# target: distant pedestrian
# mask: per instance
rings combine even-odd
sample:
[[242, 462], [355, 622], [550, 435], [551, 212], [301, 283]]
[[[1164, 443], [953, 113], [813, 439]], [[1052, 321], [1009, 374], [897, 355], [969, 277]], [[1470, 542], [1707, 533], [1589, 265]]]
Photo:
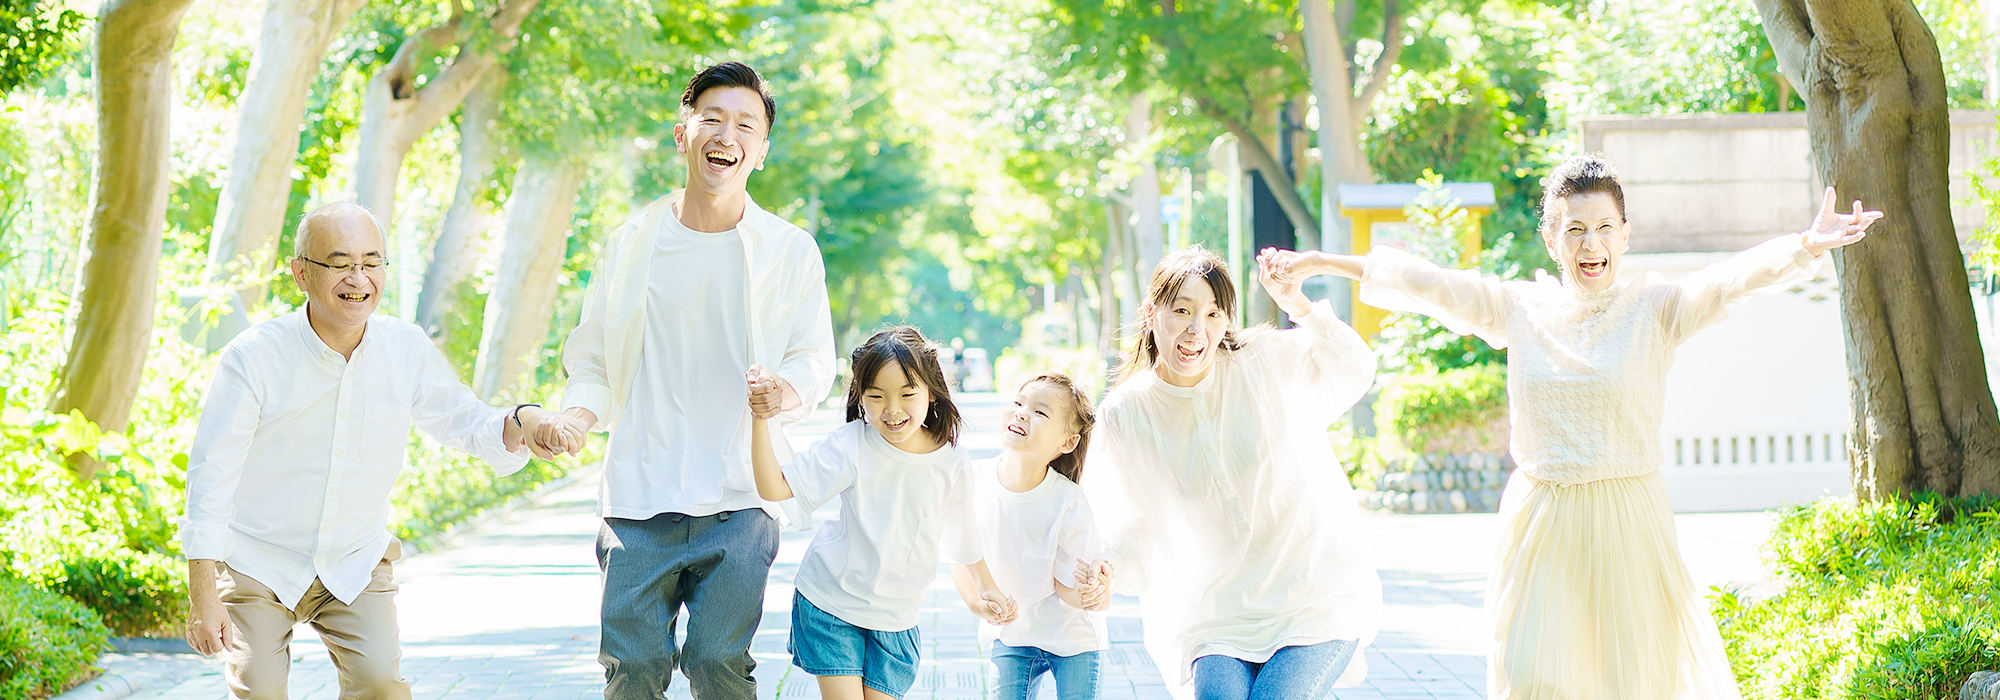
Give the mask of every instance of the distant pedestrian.
[[515, 409], [488, 407], [463, 383], [426, 334], [414, 324], [374, 313], [386, 288], [387, 246], [373, 216], [356, 204], [323, 205], [299, 222], [290, 273], [307, 300], [302, 309], [248, 328], [223, 349], [190, 454], [186, 479], [188, 508], [180, 532], [189, 567], [189, 642], [200, 654], [223, 654], [228, 685], [235, 698], [284, 698], [291, 655], [288, 644], [298, 623], [315, 627], [334, 661], [343, 699], [410, 698], [410, 686], [401, 676], [393, 565], [402, 555], [401, 543], [387, 532], [391, 492], [402, 469], [411, 426], [490, 463], [500, 477], [519, 471], [529, 458], [524, 425], [538, 425], [544, 414], [532, 404]]
[[1755, 293], [1777, 290], [1811, 277], [1824, 252], [1859, 241], [1880, 212], [1835, 213], [1833, 188], [1826, 189], [1823, 209], [1807, 231], [1780, 236], [1671, 283], [1656, 275], [1619, 279], [1619, 263], [1631, 237], [1622, 188], [1608, 161], [1588, 154], [1560, 164], [1544, 181], [1542, 239], [1561, 269], [1560, 279], [1508, 282], [1466, 270], [1447, 270], [1395, 249], [1378, 249], [1365, 256], [1324, 256], [1334, 273], [1361, 281], [1360, 299], [1376, 307], [1435, 316], [1454, 332], [1478, 335], [1496, 348], [1508, 348], [1513, 457], [1518, 465], [1499, 505], [1500, 548], [1485, 600], [1496, 625], [1487, 696], [1507, 699], [1619, 698], [1629, 700], [1722, 700], [1741, 697], [1716, 625], [1683, 563], [1662, 477], [1660, 435], [1666, 376], [1677, 346], [1727, 315], [1728, 307]]
[[905, 326], [877, 333], [853, 352], [844, 424], [791, 460], [777, 455], [766, 418], [775, 414], [775, 405], [754, 398], [770, 394], [777, 377], [758, 366], [745, 374], [753, 400], [753, 450], [757, 488], [766, 500], [793, 500], [807, 513], [839, 495], [840, 515], [821, 529], [806, 551], [796, 576], [789, 643], [794, 665], [817, 678], [821, 696], [830, 700], [902, 698], [914, 683], [920, 657], [919, 609], [942, 559], [969, 566], [984, 605], [973, 610], [983, 618], [1002, 624], [1015, 620], [1016, 604], [999, 592], [985, 566], [970, 507], [971, 471], [965, 451], [957, 443], [960, 418], [938, 359], [939, 349], [914, 328]]
[[[759, 498], [751, 475], [749, 398], [767, 403], [784, 426], [805, 418], [829, 391], [833, 375], [833, 340], [822, 258], [811, 234], [759, 207], [746, 193], [747, 178], [766, 163], [776, 105], [764, 80], [748, 66], [733, 62], [712, 66], [696, 74], [683, 93], [673, 141], [685, 164], [687, 187], [650, 204], [608, 238], [562, 358], [568, 375], [561, 421], [577, 430], [608, 429], [597, 556], [603, 576], [601, 662], [605, 668], [607, 700], [659, 699], [679, 667], [697, 698], [747, 700], [757, 697], [750, 644], [762, 616], [765, 579], [778, 549], [780, 506]], [[753, 365], [774, 368], [766, 394], [749, 397], [741, 377]], [[686, 646], [676, 647], [681, 607], [687, 607]], [[781, 434], [774, 449], [790, 454]]]
[[1258, 259], [1263, 288], [1300, 327], [1283, 331], [1231, 329], [1238, 302], [1227, 267], [1216, 255], [1196, 247], [1169, 254], [1156, 268], [1140, 311], [1143, 326], [1124, 381], [1105, 400], [1094, 436], [1087, 489], [1107, 535], [1107, 555], [1123, 588], [1140, 596], [1146, 646], [1175, 697], [1317, 700], [1337, 685], [1359, 684], [1366, 669], [1359, 652], [1375, 635], [1381, 604], [1380, 582], [1369, 556], [1367, 528], [1325, 433], [1373, 384], [1375, 355], [1355, 331], [1339, 320], [1326, 302], [1313, 302], [1300, 291], [1304, 279], [1326, 271], [1312, 255], [1267, 249]]
[[[1035, 697], [1043, 674], [1053, 677], [1059, 700], [1090, 700], [1098, 695], [1101, 653], [1109, 647], [1102, 611], [1110, 605], [1111, 570], [1101, 558], [1101, 544], [1093, 514], [1079, 484], [1096, 415], [1089, 399], [1066, 375], [1051, 372], [1026, 381], [1003, 414], [999, 456], [974, 464], [973, 511], [988, 566], [1000, 590], [1018, 603], [1018, 617], [991, 635], [992, 625], [982, 625], [982, 641], [992, 635], [992, 659], [998, 670], [998, 699], [1025, 700]], [[955, 584], [976, 614], [984, 604], [969, 567], [953, 566]]]

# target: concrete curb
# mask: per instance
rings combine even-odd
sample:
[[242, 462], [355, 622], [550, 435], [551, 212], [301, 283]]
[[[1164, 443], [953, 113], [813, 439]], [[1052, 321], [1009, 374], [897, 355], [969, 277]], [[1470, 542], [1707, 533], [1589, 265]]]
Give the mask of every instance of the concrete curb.
[[56, 696], [51, 700], [115, 700], [126, 697], [147, 686], [146, 679], [132, 679], [117, 673], [107, 672], [94, 679]]
[[149, 653], [182, 654], [193, 654], [197, 653], [185, 639], [170, 638], [122, 637], [113, 637], [110, 642], [114, 652], [124, 654]]

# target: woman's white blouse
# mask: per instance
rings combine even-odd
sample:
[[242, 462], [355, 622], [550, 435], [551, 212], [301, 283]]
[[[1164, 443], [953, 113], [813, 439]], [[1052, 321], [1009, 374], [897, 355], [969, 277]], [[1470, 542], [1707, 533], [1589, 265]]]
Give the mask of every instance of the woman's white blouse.
[[[1035, 647], [1063, 657], [1109, 648], [1102, 613], [1079, 610], [1062, 601], [1055, 589], [1055, 582], [1075, 588], [1074, 572], [1078, 561], [1095, 562], [1102, 554], [1093, 514], [1081, 488], [1052, 469], [1039, 484], [1025, 492], [1013, 492], [1000, 483], [997, 471], [998, 460], [984, 460], [974, 464], [973, 506], [987, 566], [1002, 592], [1014, 598], [1018, 605], [1017, 619], [997, 632], [997, 640], [1012, 647]], [[982, 644], [995, 637], [992, 625], [981, 625]]]
[[781, 468], [802, 512], [810, 513], [838, 494], [842, 498], [838, 517], [822, 525], [806, 552], [795, 579], [796, 589], [816, 606], [850, 624], [870, 630], [893, 632], [915, 627], [926, 590], [936, 576], [941, 555], [950, 562], [971, 565], [982, 559], [970, 505], [971, 474], [968, 456], [962, 448], [951, 444], [925, 454], [911, 454], [892, 446], [863, 420], [841, 425]]
[[[1193, 388], [1174, 387], [1143, 371], [1122, 384], [1105, 401], [1088, 460], [1084, 486], [1099, 517], [1118, 586], [1141, 597], [1146, 647], [1177, 694], [1185, 694], [1194, 659], [1214, 653], [1262, 663], [1283, 647], [1344, 639], [1373, 640], [1381, 607], [1380, 583], [1369, 555], [1370, 543], [1352, 490], [1332, 450], [1327, 430], [1372, 384], [1376, 361], [1368, 346], [1321, 301], [1290, 330], [1251, 332], [1243, 349], [1218, 355], [1209, 374]], [[1359, 684], [1366, 667], [1358, 651], [1339, 685]]]
[[1775, 290], [1811, 277], [1818, 263], [1795, 233], [1765, 242], [1671, 283], [1655, 272], [1623, 281], [1602, 292], [1583, 293], [1554, 279], [1506, 282], [1471, 271], [1444, 269], [1396, 249], [1377, 249], [1368, 255], [1360, 288], [1361, 301], [1380, 308], [1438, 317], [1454, 333], [1479, 336], [1496, 348], [1509, 348], [1508, 385], [1512, 455], [1525, 474], [1550, 483], [1570, 484], [1643, 475], [1658, 469], [1664, 460], [1660, 440], [1666, 374], [1678, 346], [1697, 331], [1725, 319], [1728, 306], [1758, 292]]

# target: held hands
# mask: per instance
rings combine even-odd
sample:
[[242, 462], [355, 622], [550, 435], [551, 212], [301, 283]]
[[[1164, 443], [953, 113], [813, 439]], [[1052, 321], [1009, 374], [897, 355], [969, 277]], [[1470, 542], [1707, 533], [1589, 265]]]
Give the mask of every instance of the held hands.
[[1854, 200], [1851, 214], [1840, 214], [1835, 212], [1836, 197], [1834, 187], [1826, 187], [1822, 208], [1816, 217], [1810, 230], [1802, 234], [1804, 248], [1816, 257], [1823, 255], [1826, 251], [1855, 243], [1865, 237], [1868, 226], [1884, 216], [1880, 211], [1864, 211], [1860, 200]]
[[759, 366], [752, 365], [745, 374], [748, 387], [749, 406], [754, 419], [767, 420], [776, 417], [783, 408], [783, 392], [781, 382], [777, 375]]
[[1012, 598], [994, 590], [981, 591], [982, 605], [974, 606], [972, 611], [980, 618], [996, 625], [1005, 626], [1012, 623], [1018, 615], [1018, 608], [1016, 603]]
[[1107, 561], [1099, 560], [1093, 564], [1079, 559], [1073, 575], [1076, 582], [1075, 590], [1083, 604], [1083, 609], [1094, 611], [1102, 611], [1109, 607], [1113, 578], [1111, 566]]
[[1274, 302], [1289, 315], [1295, 317], [1304, 316], [1312, 312], [1311, 300], [1301, 291], [1304, 280], [1321, 272], [1315, 253], [1266, 248], [1257, 257], [1260, 281]]
[[528, 447], [536, 458], [550, 459], [563, 454], [578, 454], [582, 448], [589, 427], [578, 417], [548, 411], [535, 407], [522, 407], [517, 414], [521, 428], [517, 437], [507, 446], [510, 451], [517, 451], [524, 446]]

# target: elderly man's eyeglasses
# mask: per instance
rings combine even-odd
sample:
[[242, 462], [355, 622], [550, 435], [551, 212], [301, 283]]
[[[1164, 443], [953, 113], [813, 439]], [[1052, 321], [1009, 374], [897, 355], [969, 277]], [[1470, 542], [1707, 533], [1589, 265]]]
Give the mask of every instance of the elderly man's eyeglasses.
[[301, 256], [297, 259], [299, 259], [327, 269], [338, 275], [345, 275], [358, 268], [366, 274], [375, 274], [384, 270], [389, 266], [389, 262], [382, 258], [370, 258], [357, 263], [340, 264], [338, 265], [325, 263]]

